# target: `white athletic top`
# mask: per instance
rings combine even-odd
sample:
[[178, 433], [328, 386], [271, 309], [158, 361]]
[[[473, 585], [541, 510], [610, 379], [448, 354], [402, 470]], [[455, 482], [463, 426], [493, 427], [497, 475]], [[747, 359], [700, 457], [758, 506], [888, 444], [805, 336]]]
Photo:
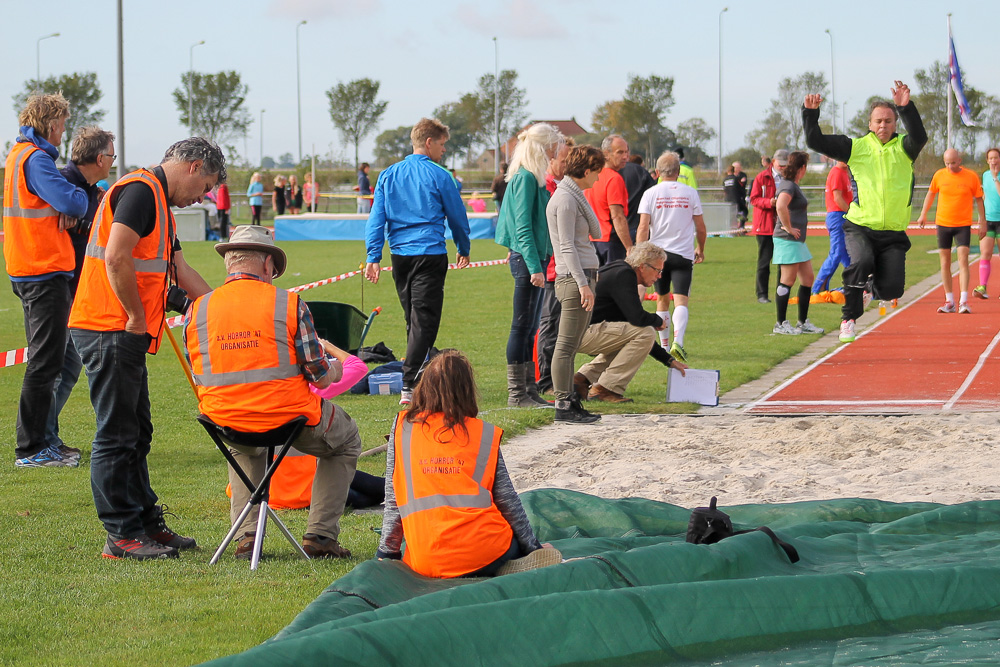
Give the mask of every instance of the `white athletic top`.
[[637, 211], [650, 215], [650, 241], [664, 250], [693, 260], [695, 249], [694, 241], [695, 231], [693, 216], [703, 214], [699, 195], [694, 188], [676, 181], [664, 181], [649, 189], [643, 195]]

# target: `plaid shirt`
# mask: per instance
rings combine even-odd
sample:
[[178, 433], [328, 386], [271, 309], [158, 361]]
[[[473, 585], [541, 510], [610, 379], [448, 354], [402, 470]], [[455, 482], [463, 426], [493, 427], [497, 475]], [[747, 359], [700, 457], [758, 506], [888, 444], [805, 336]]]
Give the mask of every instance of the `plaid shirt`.
[[[298, 323], [295, 342], [297, 361], [301, 367], [306, 380], [312, 383], [318, 382], [330, 371], [331, 367], [316, 331], [310, 311], [303, 300], [299, 298], [297, 312]], [[250, 273], [236, 272], [227, 276], [225, 283], [241, 279], [262, 280], [259, 276]], [[186, 329], [190, 314], [190, 309], [184, 318], [185, 353], [187, 357], [186, 334]]]

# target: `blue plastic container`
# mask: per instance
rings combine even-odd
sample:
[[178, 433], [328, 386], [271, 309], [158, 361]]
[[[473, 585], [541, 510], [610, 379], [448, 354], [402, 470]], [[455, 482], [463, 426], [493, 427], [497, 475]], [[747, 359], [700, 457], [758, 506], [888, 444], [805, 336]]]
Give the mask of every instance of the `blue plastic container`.
[[402, 372], [393, 372], [395, 373], [375, 374], [368, 376], [369, 389], [369, 393], [375, 395], [383, 395], [400, 394], [402, 389]]

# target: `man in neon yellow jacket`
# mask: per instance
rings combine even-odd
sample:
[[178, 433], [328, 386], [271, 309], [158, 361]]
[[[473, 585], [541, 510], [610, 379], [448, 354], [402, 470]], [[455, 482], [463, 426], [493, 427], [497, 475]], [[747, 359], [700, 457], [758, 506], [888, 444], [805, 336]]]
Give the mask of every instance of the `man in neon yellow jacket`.
[[[835, 160], [846, 162], [849, 166], [853, 200], [847, 213], [843, 228], [850, 264], [843, 272], [845, 301], [842, 312], [840, 340], [845, 343], [855, 341], [855, 321], [864, 311], [864, 291], [868, 289], [881, 300], [895, 299], [902, 295], [905, 277], [905, 254], [911, 246], [906, 231], [910, 221], [914, 179], [913, 164], [928, 139], [915, 105], [911, 102], [909, 88], [898, 79], [891, 91], [893, 101], [878, 101], [872, 105], [869, 123], [870, 132], [862, 137], [852, 139], [843, 135], [824, 135], [819, 126], [819, 108], [823, 98], [817, 94], [806, 95], [802, 115], [807, 147]], [[900, 117], [908, 134], [897, 135], [896, 128]]]

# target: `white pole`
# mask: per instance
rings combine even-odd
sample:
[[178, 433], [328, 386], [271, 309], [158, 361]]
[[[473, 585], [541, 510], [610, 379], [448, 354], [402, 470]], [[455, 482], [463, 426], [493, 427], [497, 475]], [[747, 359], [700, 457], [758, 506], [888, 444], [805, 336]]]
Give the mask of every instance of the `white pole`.
[[40, 85], [40, 44], [43, 40], [60, 36], [60, 32], [55, 32], [37, 39], [36, 44], [36, 84], [39, 91], [41, 90]]
[[259, 130], [260, 152], [260, 165], [263, 169], [263, 137], [263, 122], [264, 114], [266, 110], [262, 108], [260, 111], [260, 125]]
[[316, 178], [316, 157], [315, 144], [312, 144], [311, 153], [312, 153], [311, 166], [311, 179], [312, 185], [311, 200], [311, 204], [310, 206], [311, 212], [315, 213], [316, 209], [318, 194], [318, 186]]
[[[830, 29], [826, 29], [825, 31], [830, 38], [831, 79], [831, 86], [833, 118], [832, 119], [833, 133], [837, 134], [836, 116], [837, 106], [836, 102], [835, 83], [834, 60], [834, 40], [833, 35]], [[846, 122], [842, 119], [842, 125]]]
[[189, 131], [190, 135], [194, 136], [193, 99], [193, 51], [195, 47], [205, 44], [204, 39], [190, 46], [189, 53], [188, 93], [189, 99]]
[[297, 90], [298, 135], [298, 159], [301, 164], [302, 158], [302, 139], [301, 116], [301, 97], [300, 74], [299, 39], [299, 28], [308, 22], [303, 19], [296, 27], [296, 68]]
[[718, 45], [719, 49], [718, 68], [719, 66], [718, 83], [719, 90], [718, 99], [718, 145], [717, 168], [717, 174], [721, 176], [721, 166], [723, 158], [723, 142], [722, 135], [723, 131], [722, 108], [723, 87], [722, 82], [723, 63], [722, 18], [724, 13], [728, 11], [728, 7], [724, 7], [719, 14]]
[[953, 91], [950, 68], [951, 56], [951, 19], [952, 13], [947, 13], [948, 37], [949, 69], [949, 78], [946, 92], [947, 106], [947, 133], [946, 148], [952, 148], [952, 103]]
[[494, 170], [495, 175], [500, 173], [499, 166], [500, 139], [499, 134], [499, 63], [498, 40], [494, 35], [493, 39], [495, 47], [495, 69], [494, 92], [494, 115], [495, 147]]
[[118, 132], [117, 141], [118, 141], [116, 173], [116, 180], [123, 176], [123, 170], [127, 170], [127, 164], [125, 154], [124, 92], [123, 45], [123, 17], [122, 0], [117, 0], [117, 54]]

